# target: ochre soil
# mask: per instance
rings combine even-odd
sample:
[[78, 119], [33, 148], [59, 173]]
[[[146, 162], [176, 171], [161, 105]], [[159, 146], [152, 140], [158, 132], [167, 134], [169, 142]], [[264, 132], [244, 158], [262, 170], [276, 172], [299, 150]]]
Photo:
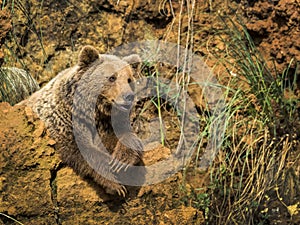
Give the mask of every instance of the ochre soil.
[[[282, 73], [289, 65], [291, 62], [291, 67], [288, 73], [289, 79], [294, 78], [295, 71], [297, 75], [299, 78], [300, 47], [300, 3], [296, 0], [281, 0], [277, 1], [253, 1], [243, 10], [247, 28], [256, 45], [260, 49], [263, 56], [268, 61], [271, 68], [273, 67], [270, 63], [275, 63], [278, 73]], [[298, 62], [298, 71], [296, 71], [296, 65]], [[300, 79], [298, 78], [298, 88], [300, 83]]]
[[[43, 5], [37, 0], [27, 1], [17, 1], [13, 8], [12, 21], [14, 27], [11, 38], [6, 42], [10, 50], [4, 47], [1, 48], [6, 54], [6, 66], [12, 66], [24, 67], [42, 84], [49, 80], [62, 70], [73, 65], [77, 58], [76, 53], [84, 44], [91, 44], [98, 48], [101, 53], [105, 53], [115, 47], [123, 44], [143, 40], [165, 40], [177, 43], [179, 28], [182, 33], [180, 44], [185, 45], [185, 40], [188, 28], [187, 7], [182, 12], [183, 16], [179, 22], [180, 4], [172, 0], [172, 7], [168, 4], [160, 4], [160, 1], [119, 1], [118, 6], [114, 0], [104, 1], [78, 1], [74, 0], [68, 1], [43, 1]], [[300, 11], [299, 0], [284, 0], [274, 1], [257, 0], [253, 1], [214, 1], [197, 1], [194, 12], [193, 31], [194, 52], [205, 57], [210, 52], [210, 48], [218, 47], [220, 43], [211, 43], [213, 34], [221, 28], [219, 15], [228, 15], [233, 19], [237, 19], [236, 14], [244, 22], [255, 43], [267, 61], [276, 63], [277, 73], [282, 73], [291, 62], [289, 75], [293, 75], [296, 70], [296, 65], [300, 60]], [[1, 19], [1, 23], [6, 23], [0, 28], [4, 34], [9, 27], [9, 21]], [[0, 14], [7, 13], [11, 7], [7, 6]], [[177, 16], [174, 21], [172, 15]]]
[[[209, 177], [208, 173], [200, 173], [191, 168], [187, 174], [178, 173], [162, 183], [139, 189], [132, 189], [128, 198], [122, 199], [109, 196], [89, 182], [78, 176], [68, 167], [64, 167], [54, 149], [55, 142], [50, 139], [43, 123], [36, 118], [29, 109], [13, 107], [3, 102], [0, 106], [0, 212], [12, 217], [25, 224], [204, 224], [203, 212], [193, 207], [193, 202], [185, 197], [205, 190]], [[172, 42], [177, 42], [179, 25], [178, 20], [180, 5], [177, 1], [172, 1], [172, 6], [159, 4], [166, 1], [120, 0], [118, 6], [115, 0], [53, 1], [21, 0], [15, 2], [13, 10], [8, 4], [0, 13], [0, 45], [5, 40], [6, 46], [0, 46], [0, 63], [6, 61], [2, 66], [15, 66], [28, 70], [42, 86], [62, 70], [75, 64], [78, 51], [84, 44], [91, 44], [104, 53], [121, 44], [141, 40], [163, 39]], [[300, 75], [295, 66], [300, 60], [300, 8], [298, 0], [288, 0], [268, 1], [264, 0], [244, 1], [197, 1], [194, 20], [193, 35], [196, 53], [205, 57], [209, 54], [210, 48], [218, 47], [219, 43], [210, 43], [214, 30], [221, 28], [217, 14], [226, 14], [236, 19], [235, 13], [239, 13], [254, 41], [264, 57], [271, 63], [273, 59], [279, 73], [283, 73], [291, 61], [288, 79], [292, 80]], [[264, 203], [268, 211], [270, 224], [300, 224], [300, 212], [292, 217], [274, 191]], [[292, 203], [299, 198], [299, 178], [294, 175], [299, 173], [300, 165], [296, 164], [293, 171], [288, 172], [283, 184], [296, 187], [279, 193], [287, 203]], [[188, 29], [186, 11], [181, 19], [181, 44], [185, 44], [184, 39]], [[0, 214], [0, 224], [14, 224], [11, 219]], [[292, 94], [299, 97], [300, 93], [297, 88]], [[11, 28], [11, 21], [13, 25], [11, 36], [6, 35]], [[293, 157], [299, 157], [299, 146]], [[214, 61], [207, 61], [208, 65], [213, 66]], [[154, 154], [159, 161], [160, 154]], [[173, 24], [173, 12], [176, 17]], [[203, 189], [197, 192], [195, 188]], [[150, 153], [149, 158], [154, 158]]]
[[[196, 187], [200, 187], [199, 178], [203, 177], [200, 182], [205, 183], [206, 174], [189, 173], [189, 184], [185, 184], [182, 173], [178, 173], [159, 184], [138, 188], [128, 187], [129, 195], [125, 198], [118, 197], [105, 194], [103, 190], [87, 179], [83, 179], [74, 173], [72, 169], [63, 165], [54, 149], [55, 141], [51, 139], [44, 125], [32, 112], [30, 108], [11, 107], [8, 103], [0, 103], [0, 138], [1, 142], [0, 161], [0, 212], [10, 216], [25, 224], [156, 224], [204, 224], [203, 213], [186, 202], [184, 196]], [[146, 154], [143, 159], [146, 165], [154, 163], [170, 153], [169, 149], [159, 146]], [[0, 224], [13, 224], [12, 220], [0, 214]]]
[[[2, 46], [4, 42], [6, 37], [7, 37], [8, 33], [11, 29], [11, 16], [9, 12], [6, 8], [2, 8], [4, 9], [0, 9], [0, 67], [4, 61], [4, 56], [5, 56], [1, 49]], [[0, 0], [0, 7], [2, 4], [2, 0]]]

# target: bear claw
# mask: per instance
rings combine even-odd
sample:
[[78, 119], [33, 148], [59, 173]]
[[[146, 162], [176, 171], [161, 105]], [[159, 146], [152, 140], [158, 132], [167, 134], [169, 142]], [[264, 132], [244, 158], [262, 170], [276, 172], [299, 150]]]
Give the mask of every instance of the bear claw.
[[121, 188], [116, 190], [118, 191], [117, 192], [119, 196], [125, 197], [127, 193], [127, 188], [126, 190], [125, 186], [121, 185]]
[[110, 167], [111, 166], [110, 168], [112, 172], [118, 172], [116, 173], [121, 172], [119, 171], [125, 167], [124, 171], [126, 171], [129, 166], [128, 164], [126, 167], [125, 163], [120, 162], [118, 159], [115, 158], [113, 159], [109, 162]]

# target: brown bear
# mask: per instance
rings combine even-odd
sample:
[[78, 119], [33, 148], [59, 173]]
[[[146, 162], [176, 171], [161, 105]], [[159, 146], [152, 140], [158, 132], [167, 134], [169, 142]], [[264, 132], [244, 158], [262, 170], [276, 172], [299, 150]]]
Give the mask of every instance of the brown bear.
[[[130, 63], [140, 61], [139, 55], [132, 55], [122, 58], [112, 55], [100, 55], [94, 47], [90, 46], [84, 46], [80, 53], [77, 65], [61, 72], [44, 87], [22, 103], [30, 106], [37, 115], [44, 121], [52, 136], [57, 141], [57, 149], [60, 154], [62, 161], [75, 170], [75, 172], [84, 177], [92, 178], [95, 182], [103, 187], [107, 193], [112, 194], [126, 195], [126, 187], [117, 181], [116, 177], [120, 171], [124, 172], [128, 167], [138, 164], [141, 160], [143, 145], [141, 140], [131, 131], [128, 116], [134, 100], [133, 82], [134, 82], [133, 72]], [[115, 118], [119, 118], [117, 122], [118, 130], [117, 136], [111, 121], [112, 110], [115, 114]], [[91, 99], [89, 93], [98, 91], [96, 101]], [[87, 84], [86, 87], [76, 90], [81, 84]], [[80, 134], [74, 134], [74, 120], [76, 124], [75, 128]], [[97, 134], [92, 130], [94, 126]], [[82, 148], [86, 154], [82, 155]], [[81, 143], [79, 147], [78, 142]]]

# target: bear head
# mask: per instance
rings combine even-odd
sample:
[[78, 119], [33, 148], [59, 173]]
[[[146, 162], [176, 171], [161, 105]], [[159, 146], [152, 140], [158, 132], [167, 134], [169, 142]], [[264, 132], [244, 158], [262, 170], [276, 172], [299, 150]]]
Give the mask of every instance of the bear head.
[[83, 74], [96, 75], [92, 77], [97, 77], [96, 83], [102, 86], [101, 87], [98, 99], [97, 106], [98, 110], [105, 114], [110, 115], [110, 111], [113, 105], [114, 106], [121, 111], [127, 111], [131, 109], [132, 104], [134, 100], [134, 79], [133, 72], [132, 68], [130, 64], [142, 62], [139, 56], [135, 54], [120, 58], [114, 55], [99, 54], [95, 48], [91, 46], [86, 46], [80, 51], [78, 62], [79, 70], [83, 71]]

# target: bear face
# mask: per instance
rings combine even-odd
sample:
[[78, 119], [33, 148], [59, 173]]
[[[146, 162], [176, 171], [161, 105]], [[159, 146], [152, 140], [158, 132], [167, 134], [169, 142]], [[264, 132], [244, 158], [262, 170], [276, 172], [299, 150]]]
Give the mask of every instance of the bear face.
[[78, 65], [83, 72], [83, 74], [88, 73], [92, 77], [97, 77], [97, 83], [101, 83], [102, 87], [100, 92], [98, 101], [101, 105], [97, 104], [99, 110], [106, 115], [110, 115], [110, 111], [112, 106], [114, 106], [118, 109], [125, 112], [131, 109], [132, 104], [134, 99], [134, 84], [133, 86], [134, 78], [132, 69], [129, 64], [139, 62], [141, 61], [138, 55], [133, 55], [127, 56], [121, 59], [113, 55], [99, 55], [97, 51], [93, 47], [89, 46], [85, 46], [82, 50], [79, 56], [79, 61]]
[[[109, 71], [104, 77], [102, 84], [101, 92], [99, 93], [99, 97], [101, 100], [101, 104], [104, 104], [111, 108], [110, 106], [114, 106], [122, 111], [126, 111], [130, 110], [134, 99], [134, 91], [132, 86], [134, 79], [131, 67], [128, 65], [120, 69], [118, 68], [114, 68], [114, 62], [105, 62], [94, 71], [97, 73], [98, 69], [102, 71]], [[108, 112], [103, 112], [106, 113]]]

